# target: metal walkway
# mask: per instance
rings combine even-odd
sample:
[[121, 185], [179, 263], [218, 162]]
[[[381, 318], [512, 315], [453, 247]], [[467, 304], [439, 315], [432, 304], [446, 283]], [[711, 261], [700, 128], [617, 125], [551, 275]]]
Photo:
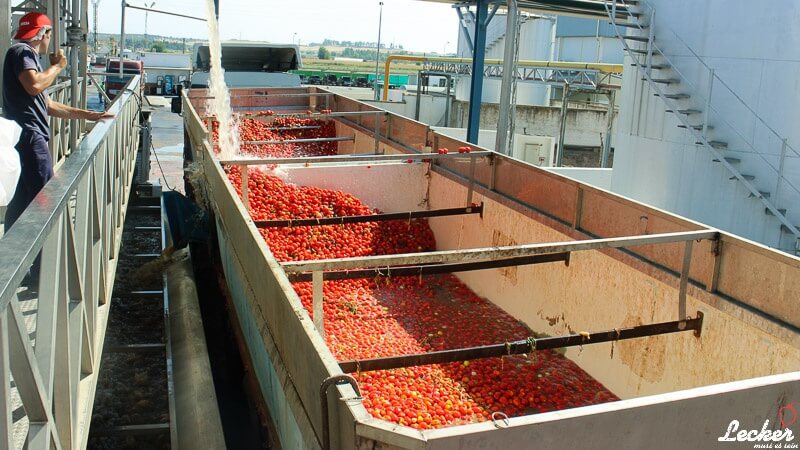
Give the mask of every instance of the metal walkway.
[[[127, 88], [108, 109], [116, 119], [97, 123], [59, 166], [55, 175], [0, 242], [3, 263], [0, 267], [0, 414], [0, 448], [61, 449], [85, 447], [105, 330], [127, 200], [131, 189], [139, 138], [138, 124], [141, 100], [137, 97], [141, 79], [137, 76], [130, 81]], [[38, 286], [23, 282], [27, 272], [41, 251], [41, 280]]]

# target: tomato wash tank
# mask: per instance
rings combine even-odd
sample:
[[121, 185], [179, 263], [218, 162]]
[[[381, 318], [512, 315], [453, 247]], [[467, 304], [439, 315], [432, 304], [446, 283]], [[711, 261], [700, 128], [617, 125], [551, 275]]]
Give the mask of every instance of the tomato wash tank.
[[[734, 442], [738, 432], [787, 429], [799, 434], [800, 381], [800, 259], [496, 153], [476, 148], [471, 154], [436, 154], [438, 147], [454, 149], [467, 144], [436, 133], [426, 125], [317, 88], [231, 89], [232, 109], [239, 113], [273, 110], [277, 117], [287, 114], [335, 120], [339, 156], [256, 160], [240, 157], [221, 162], [211, 150], [205, 108], [208, 92], [194, 89], [183, 94], [186, 145], [196, 197], [214, 215], [221, 262], [241, 340], [283, 448], [386, 449], [557, 448], [753, 448], [754, 442]], [[289, 282], [312, 279], [317, 286], [335, 270], [402, 270], [399, 266], [456, 272], [464, 284], [536, 331], [542, 338], [425, 354], [357, 361], [336, 361], [319, 332], [321, 315], [307, 313]], [[363, 406], [349, 372], [520, 353], [564, 346], [566, 356], [620, 397], [620, 401], [517, 417], [422, 431], [372, 417]], [[437, 243], [436, 252], [280, 263], [273, 257], [244, 203], [226, 177], [223, 166], [239, 165], [245, 181], [250, 165], [279, 164], [293, 183], [349, 192], [370, 206], [390, 213], [427, 215]], [[787, 445], [792, 444], [784, 432], [770, 436]], [[317, 294], [313, 310], [321, 311], [322, 297]], [[561, 263], [535, 264], [537, 257]]]

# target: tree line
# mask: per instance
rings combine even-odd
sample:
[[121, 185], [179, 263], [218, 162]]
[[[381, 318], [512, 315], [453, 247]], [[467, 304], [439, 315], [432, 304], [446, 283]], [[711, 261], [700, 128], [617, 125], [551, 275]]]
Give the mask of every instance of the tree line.
[[[377, 43], [376, 42], [360, 41], [339, 40], [329, 39], [325, 38], [321, 44], [323, 46], [349, 47], [358, 48], [375, 48]], [[396, 46], [392, 43], [388, 44], [388, 49], [394, 49], [403, 50], [403, 45], [399, 44]], [[381, 42], [381, 49], [387, 48], [387, 44]]]

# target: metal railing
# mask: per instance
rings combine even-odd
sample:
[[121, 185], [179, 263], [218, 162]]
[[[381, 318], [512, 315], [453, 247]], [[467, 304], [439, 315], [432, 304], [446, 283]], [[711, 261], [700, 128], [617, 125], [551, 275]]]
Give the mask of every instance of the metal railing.
[[[51, 156], [55, 168], [61, 165], [77, 144], [71, 142], [71, 128], [74, 126], [78, 127], [76, 135], [81, 135], [85, 129], [85, 120], [69, 120], [50, 116], [50, 121], [51, 133], [50, 146]], [[67, 105], [71, 105], [72, 95], [72, 90], [71, 81], [63, 81], [53, 85], [46, 90], [51, 99]], [[83, 88], [84, 79], [79, 79], [76, 94], [80, 96]]]
[[[0, 448], [59, 449], [85, 448], [104, 338], [121, 234], [139, 141], [138, 124], [141, 101], [136, 94], [141, 80], [138, 76], [129, 82], [128, 87], [108, 109], [117, 118], [98, 123], [64, 162], [55, 176], [42, 190], [0, 242], [3, 263], [0, 267]], [[38, 287], [22, 279], [41, 251], [41, 275]]]
[[[652, 82], [651, 68], [653, 55], [659, 56], [685, 87], [694, 105], [702, 114], [701, 128], [697, 129], [682, 114], [676, 114], [689, 132], [712, 153], [715, 159], [741, 181], [750, 192], [750, 196], [762, 200], [766, 209], [780, 221], [786, 231], [800, 238], [800, 231], [795, 224], [791, 223], [785, 212], [779, 205], [793, 205], [800, 197], [800, 187], [797, 180], [787, 179], [785, 168], [788, 157], [800, 162], [800, 154], [739, 95], [716, 72], [679, 34], [666, 25], [655, 22], [655, 8], [645, 0], [640, 0], [638, 17], [649, 17], [650, 22], [645, 27], [637, 17], [631, 17], [629, 21], [634, 24], [633, 30], [650, 35], [645, 64], [636, 60], [636, 65], [670, 109], [674, 111], [681, 110], [677, 102], [665, 97], [669, 92]], [[766, 181], [754, 183], [731, 165], [733, 160], [739, 160], [748, 167], [747, 172], [753, 171], [757, 179], [769, 177]], [[725, 151], [718, 151], [711, 134], [726, 140]], [[629, 54], [634, 57], [618, 28], [616, 32]], [[616, 16], [615, 4], [607, 5], [611, 17]], [[665, 48], [673, 44], [676, 48]]]

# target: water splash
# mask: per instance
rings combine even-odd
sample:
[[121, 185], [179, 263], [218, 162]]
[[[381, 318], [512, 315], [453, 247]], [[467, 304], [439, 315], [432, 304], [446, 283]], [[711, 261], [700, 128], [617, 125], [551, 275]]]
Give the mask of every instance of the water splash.
[[210, 114], [216, 117], [219, 124], [219, 134], [218, 143], [220, 151], [219, 158], [224, 159], [231, 159], [238, 155], [240, 147], [238, 124], [233, 119], [229, 92], [224, 77], [224, 71], [221, 65], [221, 46], [218, 22], [215, 13], [214, 0], [206, 0], [207, 20], [209, 35], [210, 67], [209, 88], [211, 99], [207, 100], [206, 107]]

